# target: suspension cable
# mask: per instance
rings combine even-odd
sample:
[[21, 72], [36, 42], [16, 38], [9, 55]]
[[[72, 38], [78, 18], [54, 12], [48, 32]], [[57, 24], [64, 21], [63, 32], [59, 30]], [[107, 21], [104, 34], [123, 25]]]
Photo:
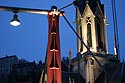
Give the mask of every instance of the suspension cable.
[[115, 15], [116, 21], [115, 19], [116, 23], [116, 31], [117, 41], [117, 45], [118, 51], [117, 49], [118, 53], [118, 59], [120, 59], [120, 54], [119, 43], [119, 39], [118, 32], [117, 19], [116, 7], [115, 0], [114, 1], [114, 5]]
[[68, 7], [74, 4], [73, 1], [72, 3], [65, 6], [57, 10], [59, 11]]
[[63, 16], [64, 18], [67, 23], [76, 35], [80, 40], [81, 42], [86, 48], [88, 52], [91, 52], [88, 46], [84, 43], [83, 39], [79, 36], [70, 23], [64, 15]]
[[74, 29], [66, 17], [63, 15], [63, 17], [67, 23], [73, 31], [78, 38], [79, 38], [81, 42], [86, 48], [88, 53], [90, 53], [95, 60], [106, 74], [110, 80], [114, 83], [115, 83], [111, 76], [109, 74], [106, 70], [98, 60], [95, 56], [95, 54], [91, 52], [89, 47], [85, 44], [83, 40]]
[[74, 0], [76, 1], [74, 1], [71, 3], [57, 10], [59, 11], [68, 7], [74, 4], [74, 6], [78, 6], [78, 1]]
[[116, 9], [115, 0], [111, 0], [112, 8], [113, 19], [114, 31], [114, 41], [116, 52], [116, 57], [119, 61], [120, 58], [120, 54], [119, 45], [119, 39], [118, 34], [117, 21], [117, 16]]

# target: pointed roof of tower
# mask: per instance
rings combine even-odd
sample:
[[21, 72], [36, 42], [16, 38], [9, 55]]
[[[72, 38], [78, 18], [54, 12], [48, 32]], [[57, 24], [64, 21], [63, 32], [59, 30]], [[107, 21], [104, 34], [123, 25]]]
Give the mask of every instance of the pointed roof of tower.
[[[102, 2], [99, 0], [78, 0], [79, 4], [78, 6], [80, 10], [81, 15], [83, 13], [87, 3], [90, 7], [93, 13], [95, 13], [97, 6], [99, 5], [102, 10], [103, 14], [104, 12], [104, 5], [100, 3]], [[80, 1], [80, 2], [79, 3], [79, 1]]]

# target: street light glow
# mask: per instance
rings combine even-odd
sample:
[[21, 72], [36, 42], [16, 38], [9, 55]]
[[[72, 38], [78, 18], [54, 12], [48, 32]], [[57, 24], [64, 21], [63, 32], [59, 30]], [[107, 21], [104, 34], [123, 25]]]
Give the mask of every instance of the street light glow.
[[13, 18], [10, 22], [11, 25], [14, 26], [19, 26], [20, 24], [20, 22], [17, 15], [15, 13], [13, 17]]

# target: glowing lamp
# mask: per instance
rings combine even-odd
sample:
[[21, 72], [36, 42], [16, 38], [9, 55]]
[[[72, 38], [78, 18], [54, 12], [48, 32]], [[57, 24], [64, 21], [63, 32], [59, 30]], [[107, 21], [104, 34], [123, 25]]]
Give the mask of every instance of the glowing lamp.
[[20, 24], [20, 22], [18, 18], [17, 14], [14, 14], [13, 18], [10, 22], [11, 25], [14, 26], [19, 26]]

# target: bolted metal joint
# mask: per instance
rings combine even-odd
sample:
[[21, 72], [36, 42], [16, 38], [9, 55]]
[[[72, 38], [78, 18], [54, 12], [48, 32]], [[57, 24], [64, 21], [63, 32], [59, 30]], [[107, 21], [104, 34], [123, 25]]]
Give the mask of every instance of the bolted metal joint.
[[51, 6], [51, 12], [50, 10], [49, 15], [58, 15], [63, 16], [61, 15], [65, 13], [56, 9], [58, 8], [55, 6]]

